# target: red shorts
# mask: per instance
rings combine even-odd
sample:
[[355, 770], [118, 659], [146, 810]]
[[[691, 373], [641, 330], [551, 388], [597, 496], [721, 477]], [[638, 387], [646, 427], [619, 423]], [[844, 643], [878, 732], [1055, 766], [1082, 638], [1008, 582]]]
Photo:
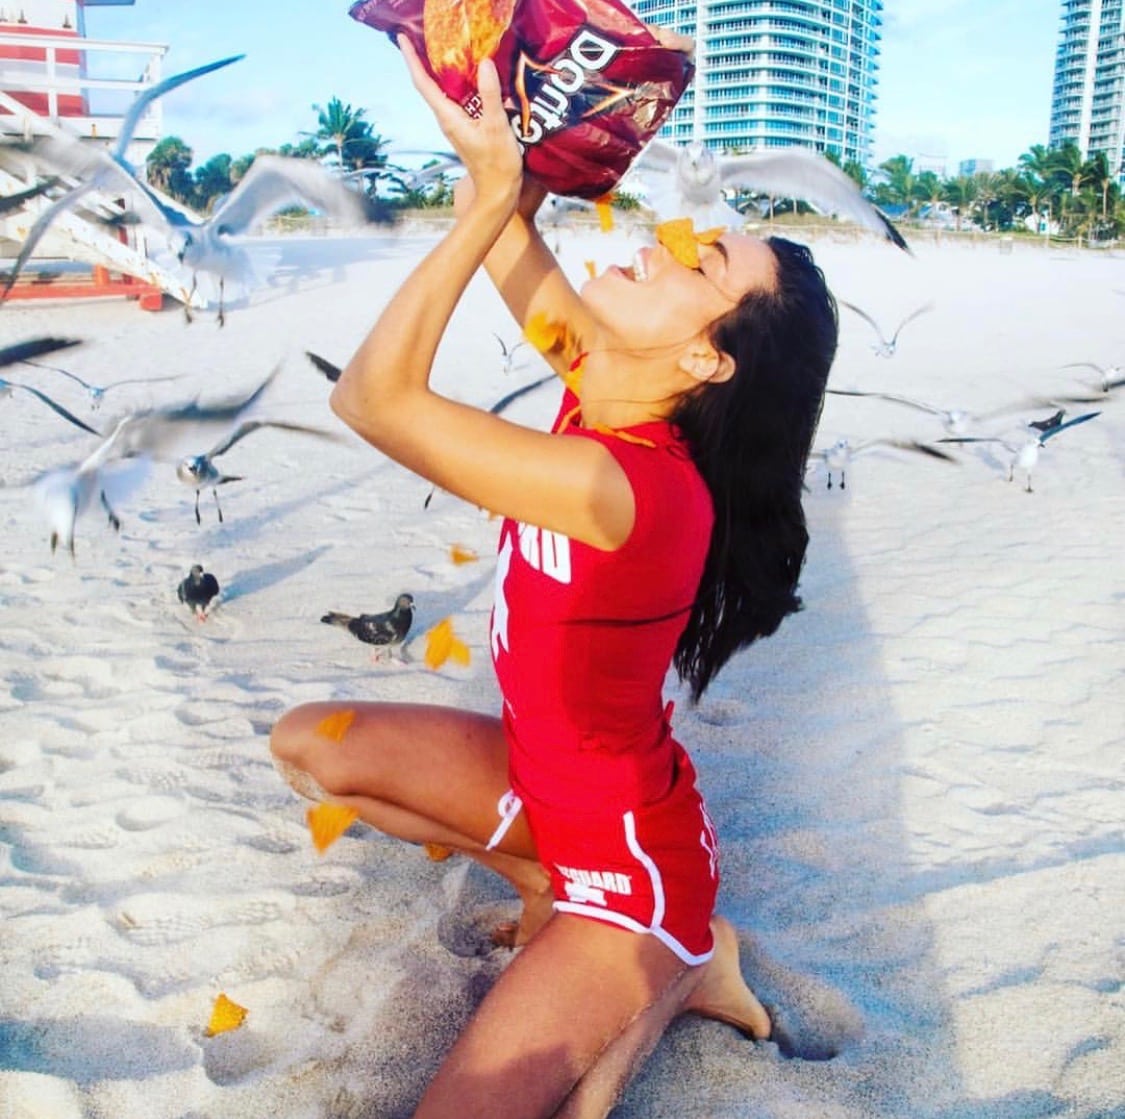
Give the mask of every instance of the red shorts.
[[[610, 816], [563, 812], [540, 803], [523, 793], [517, 801], [512, 794], [501, 801], [500, 812], [510, 820], [522, 802], [540, 859], [551, 876], [555, 911], [585, 916], [656, 936], [686, 964], [701, 964], [711, 957], [713, 942], [710, 927], [719, 882], [717, 842], [714, 828], [695, 784], [696, 772], [685, 750], [676, 742], [674, 785], [662, 799]], [[496, 841], [507, 825], [501, 824]]]

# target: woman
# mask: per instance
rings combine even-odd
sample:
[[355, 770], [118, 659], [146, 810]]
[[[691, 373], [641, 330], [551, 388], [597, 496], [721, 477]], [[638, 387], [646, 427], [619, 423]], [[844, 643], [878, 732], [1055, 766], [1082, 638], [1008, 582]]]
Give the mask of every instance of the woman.
[[[407, 42], [400, 42], [413, 78], [466, 167], [455, 226], [401, 286], [341, 377], [330, 402], [345, 421], [385, 454], [467, 501], [504, 515], [490, 641], [504, 700], [503, 719], [450, 709], [407, 705], [346, 705], [357, 714], [339, 743], [316, 733], [336, 705], [311, 703], [286, 714], [274, 730], [272, 746], [279, 767], [299, 793], [352, 806], [370, 825], [407, 840], [453, 846], [507, 877], [524, 903], [514, 942], [522, 945], [448, 1056], [418, 1107], [417, 1116], [603, 1116], [673, 1017], [688, 1011], [728, 1021], [753, 1038], [769, 1037], [770, 1019], [740, 975], [736, 934], [713, 910], [718, 881], [714, 835], [684, 750], [673, 740], [660, 692], [672, 656], [696, 700], [731, 653], [772, 630], [800, 604], [794, 593], [807, 539], [800, 503], [801, 482], [836, 341], [835, 305], [805, 249], [731, 235], [701, 249], [700, 268], [686, 268], [661, 247], [639, 251], [631, 268], [612, 268], [575, 292], [536, 231], [533, 219], [543, 191], [522, 182], [521, 156], [503, 109], [494, 65], [480, 65], [481, 117], [471, 120], [432, 83]], [[576, 342], [548, 355], [558, 372], [572, 377], [575, 351], [582, 352], [580, 399], [567, 391], [555, 434], [532, 431], [432, 393], [427, 382], [436, 349], [466, 285], [483, 262], [520, 325], [542, 315]]]

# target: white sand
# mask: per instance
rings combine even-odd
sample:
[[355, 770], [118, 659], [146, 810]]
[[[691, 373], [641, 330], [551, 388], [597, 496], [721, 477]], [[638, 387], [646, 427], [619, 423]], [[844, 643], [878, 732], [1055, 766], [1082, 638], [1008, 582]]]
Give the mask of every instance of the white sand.
[[[50, 551], [28, 490], [0, 489], [0, 662], [6, 686], [0, 700], [0, 1118], [220, 1119], [406, 1116], [452, 1038], [507, 957], [471, 955], [474, 925], [513, 907], [506, 891], [460, 857], [444, 863], [355, 826], [322, 857], [311, 848], [300, 803], [269, 765], [267, 731], [288, 705], [319, 697], [436, 701], [496, 709], [486, 635], [496, 526], [474, 510], [412, 477], [351, 437], [334, 444], [263, 430], [222, 460], [247, 480], [221, 490], [225, 525], [205, 492], [197, 528], [190, 494], [165, 463], [123, 509], [119, 536], [92, 512], [79, 525], [76, 562]], [[1125, 402], [1118, 393], [1099, 418], [1047, 443], [1029, 493], [1005, 480], [1007, 454], [994, 444], [961, 449], [956, 467], [885, 448], [856, 458], [843, 492], [811, 474], [807, 504], [812, 540], [802, 588], [807, 609], [727, 668], [697, 710], [679, 704], [678, 733], [692, 748], [725, 847], [721, 908], [760, 940], [752, 976], [800, 1029], [832, 1031], [860, 1013], [865, 1035], [827, 1064], [785, 1059], [715, 1023], [678, 1022], [628, 1093], [621, 1116], [789, 1119], [1104, 1117], [1124, 1115], [1125, 633]], [[1030, 394], [1075, 390], [1083, 373], [1062, 364], [1125, 358], [1125, 265], [1121, 259], [1023, 247], [919, 245], [915, 260], [880, 244], [823, 238], [814, 247], [838, 295], [867, 309], [889, 328], [926, 299], [935, 307], [904, 329], [895, 358], [876, 358], [867, 325], [845, 309], [834, 385], [903, 393], [939, 405], [985, 410]], [[415, 230], [347, 244], [312, 240], [286, 243], [281, 282], [230, 313], [225, 329], [121, 302], [4, 307], [0, 343], [58, 332], [87, 340], [57, 361], [89, 379], [183, 374], [182, 384], [121, 387], [92, 415], [78, 387], [45, 370], [8, 369], [101, 424], [126, 406], [240, 392], [286, 363], [260, 414], [338, 427], [303, 349], [343, 362], [431, 236]], [[474, 283], [439, 360], [439, 382], [461, 398], [487, 404], [541, 371], [536, 359], [505, 376], [492, 332], [515, 336], [491, 287]], [[94, 442], [20, 394], [4, 402], [0, 474], [9, 486], [86, 455]], [[413, 664], [373, 666], [368, 648], [317, 619], [325, 610], [384, 610], [405, 589], [417, 598]], [[937, 418], [877, 400], [830, 397], [817, 441], [941, 437]], [[417, 638], [446, 614], [473, 648], [470, 669], [426, 670]], [[211, 620], [200, 626], [176, 600], [175, 587], [194, 561], [216, 573], [225, 593]], [[579, 278], [584, 259], [626, 259], [635, 237], [563, 234], [563, 263]], [[220, 990], [250, 1010], [241, 1029], [209, 1039], [202, 1032]], [[557, 398], [549, 388], [518, 404], [513, 417], [544, 424]], [[480, 563], [453, 566], [452, 543], [478, 550]]]

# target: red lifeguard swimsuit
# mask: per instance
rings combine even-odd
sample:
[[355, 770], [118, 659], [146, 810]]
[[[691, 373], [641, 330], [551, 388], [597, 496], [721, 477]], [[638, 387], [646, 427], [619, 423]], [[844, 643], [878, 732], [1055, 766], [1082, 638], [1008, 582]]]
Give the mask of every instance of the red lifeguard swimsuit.
[[[676, 428], [660, 420], [625, 429], [622, 437], [566, 425], [559, 437], [591, 438], [606, 447], [623, 467], [635, 493], [635, 524], [626, 543], [610, 553], [536, 527], [506, 519], [500, 534], [495, 599], [490, 629], [492, 654], [503, 698], [512, 788], [527, 813], [540, 858], [552, 876], [557, 909], [605, 920], [660, 937], [684, 960], [695, 964], [708, 958], [712, 945], [709, 927], [718, 881], [716, 841], [686, 753], [672, 737], [662, 691], [675, 647], [688, 618], [701, 577], [714, 517], [710, 494]], [[567, 391], [554, 430], [578, 403]]]

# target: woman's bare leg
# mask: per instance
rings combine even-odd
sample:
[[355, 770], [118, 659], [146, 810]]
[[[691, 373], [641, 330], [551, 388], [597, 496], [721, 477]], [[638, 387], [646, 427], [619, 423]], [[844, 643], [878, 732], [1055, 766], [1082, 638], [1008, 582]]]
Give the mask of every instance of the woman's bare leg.
[[[507, 744], [498, 718], [435, 706], [362, 703], [312, 703], [288, 711], [274, 727], [270, 744], [278, 769], [297, 792], [314, 800], [328, 800], [353, 807], [364, 821], [387, 834], [417, 843], [437, 843], [460, 850], [509, 879], [524, 903], [520, 923], [511, 940], [522, 945], [550, 915], [549, 884], [523, 815], [516, 818], [494, 851], [484, 849], [498, 824], [497, 803], [508, 790]], [[342, 734], [324, 731], [325, 720], [348, 712], [354, 716]]]
[[747, 985], [741, 973], [737, 932], [726, 918], [715, 916], [710, 922], [715, 944], [715, 951], [710, 961], [700, 969], [699, 979], [684, 1001], [681, 1010], [726, 1022], [756, 1040], [767, 1040], [771, 1033], [771, 1021], [764, 1007]]
[[706, 964], [683, 971], [653, 1004], [645, 1008], [605, 1050], [594, 1065], [581, 1079], [556, 1115], [556, 1119], [603, 1119], [617, 1102], [622, 1092], [655, 1047], [671, 1020], [680, 1014], [690, 1012], [725, 1021], [757, 1040], [768, 1038], [771, 1023], [765, 1010], [743, 981], [739, 967], [737, 933], [724, 918], [716, 917], [710, 922], [716, 945], [714, 955]]
[[479, 1119], [605, 1115], [623, 1083], [656, 1042], [681, 1005], [699, 969], [690, 969], [654, 937], [630, 932], [605, 923], [565, 914], [554, 916], [500, 976], [444, 1062], [419, 1105], [415, 1119]]

